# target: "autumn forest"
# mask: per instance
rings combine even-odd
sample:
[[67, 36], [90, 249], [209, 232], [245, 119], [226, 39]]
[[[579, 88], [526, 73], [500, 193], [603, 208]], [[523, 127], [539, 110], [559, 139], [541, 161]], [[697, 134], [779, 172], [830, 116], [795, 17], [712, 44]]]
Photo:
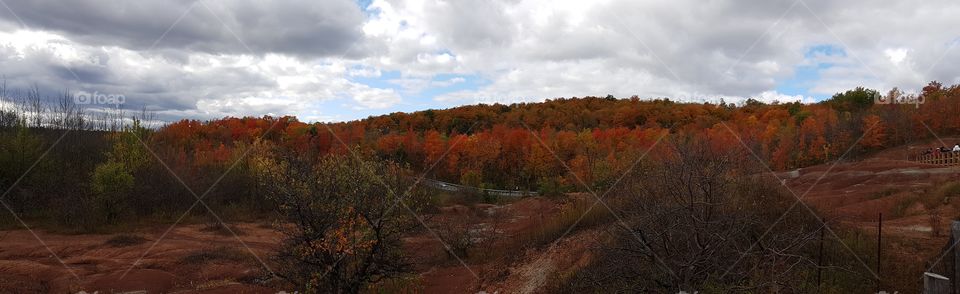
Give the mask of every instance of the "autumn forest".
[[[599, 249], [583, 249], [591, 259], [540, 285], [552, 292], [594, 291], [606, 284], [613, 291], [650, 291], [711, 288], [720, 291], [778, 290], [804, 292], [825, 288], [840, 293], [883, 279], [858, 265], [874, 248], [858, 228], [840, 229], [826, 249], [840, 256], [823, 263], [824, 230], [817, 220], [834, 222], [832, 217], [809, 214], [799, 209], [773, 179], [758, 176], [839, 161], [855, 162], [871, 154], [915, 142], [960, 134], [960, 87], [932, 82], [916, 94], [855, 88], [818, 103], [691, 103], [660, 99], [604, 97], [559, 98], [540, 103], [478, 105], [375, 116], [351, 122], [305, 123], [294, 117], [229, 117], [208, 121], [184, 120], [160, 124], [146, 111], [89, 112], [71, 102], [71, 93], [48, 99], [37, 91], [5, 92], [0, 124], [0, 183], [6, 192], [3, 204], [13, 213], [0, 218], [2, 226], [13, 230], [28, 223], [47, 231], [66, 234], [121, 234], [107, 241], [147, 250], [129, 268], [133, 269], [159, 243], [138, 236], [138, 229], [162, 224], [199, 224], [202, 230], [240, 238], [262, 229], [280, 236], [263, 250], [205, 252], [198, 261], [182, 261], [203, 268], [208, 260], [245, 264], [259, 273], [240, 283], [247, 286], [329, 293], [410, 293], [438, 287], [507, 287], [512, 276], [503, 276], [485, 265], [530, 262], [510, 252], [537, 252], [566, 244], [560, 241], [586, 234], [600, 241]], [[477, 188], [522, 191], [540, 196], [518, 200], [473, 193], [460, 194], [428, 189], [425, 179]], [[444, 278], [431, 278], [425, 266], [455, 270], [462, 265], [487, 285], [443, 284]], [[903, 267], [900, 272], [887, 273], [888, 286], [914, 289], [914, 268]], [[523, 217], [540, 221], [515, 225], [499, 223], [494, 210], [508, 207]], [[434, 254], [410, 247], [418, 237], [438, 243]], [[446, 257], [420, 264], [410, 257], [418, 254]], [[824, 270], [833, 280], [819, 280]]]

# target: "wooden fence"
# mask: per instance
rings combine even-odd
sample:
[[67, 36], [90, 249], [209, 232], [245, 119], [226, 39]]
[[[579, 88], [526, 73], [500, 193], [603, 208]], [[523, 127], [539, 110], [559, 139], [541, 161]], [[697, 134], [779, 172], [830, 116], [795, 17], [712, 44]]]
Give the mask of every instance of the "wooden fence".
[[914, 161], [927, 164], [943, 165], [948, 166], [956, 165], [960, 165], [960, 153], [950, 152], [945, 153], [933, 154], [918, 155], [914, 160]]

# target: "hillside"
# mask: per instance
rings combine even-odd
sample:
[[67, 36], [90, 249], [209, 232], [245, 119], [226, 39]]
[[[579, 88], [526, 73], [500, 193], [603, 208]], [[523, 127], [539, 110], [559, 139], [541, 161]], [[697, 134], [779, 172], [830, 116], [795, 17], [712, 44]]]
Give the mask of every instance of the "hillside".
[[[936, 137], [960, 133], [960, 117], [951, 114], [960, 104], [960, 86], [942, 87], [934, 83], [923, 90], [924, 105], [874, 104], [877, 92], [858, 87], [818, 104], [748, 102], [742, 105], [680, 103], [664, 100], [598, 98], [558, 99], [540, 103], [504, 105], [478, 105], [383, 116], [345, 123], [303, 123], [292, 117], [227, 118], [204, 122], [185, 120], [154, 128], [144, 127], [145, 113], [126, 120], [121, 112], [115, 125], [93, 124], [81, 116], [65, 125], [63, 119], [81, 111], [38, 113], [17, 109], [0, 115], [0, 179], [11, 214], [0, 218], [5, 232], [18, 237], [0, 251], [8, 262], [2, 280], [33, 289], [107, 289], [124, 286], [118, 265], [136, 262], [133, 252], [148, 252], [151, 263], [136, 265], [147, 280], [162, 276], [164, 290], [202, 290], [228, 285], [253, 289], [311, 285], [352, 291], [422, 289], [450, 292], [485, 290], [489, 292], [590, 291], [598, 283], [620, 286], [619, 292], [717, 287], [733, 291], [750, 289], [812, 291], [811, 276], [822, 268], [816, 244], [825, 243], [830, 281], [822, 283], [841, 293], [873, 280], [871, 263], [878, 244], [870, 233], [876, 214], [884, 212], [889, 239], [878, 245], [892, 254], [880, 261], [890, 267], [900, 260], [905, 264], [883, 278], [900, 289], [916, 289], [916, 275], [945, 242], [936, 234], [957, 215], [955, 170], [908, 162]], [[235, 224], [265, 257], [289, 276], [282, 279], [268, 275], [246, 251], [211, 253], [207, 242], [238, 247], [222, 230]], [[472, 187], [538, 192], [541, 197], [510, 200], [483, 193], [448, 193], [414, 185], [419, 176]], [[813, 188], [804, 198], [817, 214], [790, 206], [797, 199], [765, 173], [768, 165], [797, 193]], [[164, 241], [164, 226], [190, 230], [186, 242], [158, 245], [163, 251], [151, 253], [151, 240]], [[127, 249], [112, 249], [105, 235], [130, 232], [148, 239]], [[343, 267], [340, 275], [317, 277], [342, 256], [352, 257], [354, 265], [376, 259], [377, 267]], [[46, 231], [39, 240], [51, 239], [51, 249], [24, 246], [25, 223]], [[202, 269], [230, 268], [229, 273], [208, 274], [179, 266], [186, 258]], [[80, 279], [68, 279], [52, 257], [63, 257]], [[826, 241], [819, 241], [820, 217], [832, 225]], [[593, 206], [592, 192], [611, 194], [603, 205]], [[638, 272], [642, 283], [618, 280]]]
[[[132, 290], [175, 291], [189, 290], [193, 293], [222, 293], [240, 291], [247, 293], [269, 293], [270, 278], [234, 238], [203, 225], [184, 225], [173, 231], [122, 282], [115, 279], [162, 234], [161, 228], [138, 229], [136, 234], [146, 240], [115, 246], [110, 235], [64, 235], [47, 232], [39, 235], [80, 278], [76, 281], [43, 249], [30, 245], [32, 238], [23, 230], [5, 231], [0, 236], [1, 281], [11, 289], [82, 290]], [[582, 227], [556, 241], [530, 247], [524, 245], [557, 226], [569, 225], [568, 212], [582, 212], [581, 203], [591, 203], [594, 197], [586, 194], [571, 194], [563, 198], [530, 198], [498, 204], [452, 203], [426, 215], [431, 227], [442, 235], [454, 233], [453, 227], [477, 232], [471, 238], [481, 238], [482, 245], [469, 246], [461, 253], [469, 270], [449, 254], [430, 231], [421, 230], [403, 239], [415, 262], [415, 274], [410, 281], [421, 291], [429, 293], [470, 292], [484, 290], [490, 293], [542, 293], [559, 278], [587, 267], [609, 231], [606, 227]], [[934, 258], [946, 241], [946, 235], [933, 236], [927, 212], [938, 208], [943, 219], [939, 225], [945, 232], [949, 221], [957, 216], [960, 195], [952, 195], [947, 200], [927, 201], [945, 183], [960, 180], [960, 167], [922, 165], [901, 159], [909, 146], [880, 151], [861, 160], [819, 165], [776, 174], [787, 181], [785, 185], [801, 196], [810, 188], [803, 201], [824, 215], [835, 231], [861, 228], [867, 239], [874, 235], [877, 213], [884, 212], [885, 264], [896, 265], [907, 271], [888, 274], [888, 280], [916, 276], [926, 261]], [[231, 226], [257, 255], [266, 256], [281, 237], [266, 226], [255, 223], [236, 223]], [[832, 255], [843, 256], [849, 254], [838, 247]], [[905, 285], [915, 285], [919, 280], [907, 280]]]

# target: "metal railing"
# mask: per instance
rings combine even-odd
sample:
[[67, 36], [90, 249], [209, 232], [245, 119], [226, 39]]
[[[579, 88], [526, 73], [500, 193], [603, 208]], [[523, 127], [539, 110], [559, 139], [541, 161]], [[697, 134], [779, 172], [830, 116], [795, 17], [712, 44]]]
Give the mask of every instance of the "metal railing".
[[462, 192], [475, 193], [485, 195], [508, 197], [517, 197], [538, 196], [537, 192], [530, 191], [510, 190], [486, 189], [450, 183], [425, 178], [420, 182], [424, 185], [436, 189], [449, 192]]

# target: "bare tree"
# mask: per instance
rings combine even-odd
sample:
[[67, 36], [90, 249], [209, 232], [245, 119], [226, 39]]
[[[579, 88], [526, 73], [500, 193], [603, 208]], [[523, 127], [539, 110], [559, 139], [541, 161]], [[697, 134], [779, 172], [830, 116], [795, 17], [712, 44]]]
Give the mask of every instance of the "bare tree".
[[[598, 262], [580, 274], [573, 283], [585, 288], [600, 285], [612, 292], [643, 292], [716, 290], [720, 292], [737, 291], [780, 291], [794, 283], [798, 269], [817, 265], [802, 252], [820, 228], [814, 218], [799, 210], [786, 211], [794, 198], [786, 195], [769, 179], [759, 176], [761, 170], [747, 164], [751, 160], [736, 152], [716, 151], [709, 143], [699, 139], [675, 137], [672, 152], [659, 164], [633, 172], [625, 177], [612, 193], [611, 206], [616, 207], [625, 224], [610, 230], [614, 241], [598, 250]], [[765, 232], [782, 214], [784, 218], [780, 224]]]
[[43, 101], [40, 92], [39, 87], [35, 85], [35, 86], [28, 91], [27, 94], [28, 111], [31, 123], [29, 127], [38, 128], [43, 127], [44, 119], [45, 114], [47, 109], [46, 105]]

